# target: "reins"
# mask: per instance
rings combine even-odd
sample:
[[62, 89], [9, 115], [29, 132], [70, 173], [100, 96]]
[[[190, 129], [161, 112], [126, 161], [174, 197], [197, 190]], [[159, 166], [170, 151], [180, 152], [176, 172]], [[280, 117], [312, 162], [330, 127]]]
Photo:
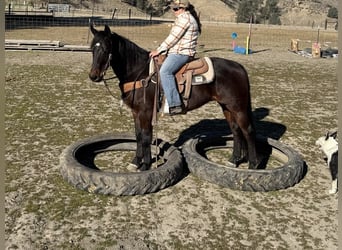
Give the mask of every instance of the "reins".
[[103, 80], [104, 84], [108, 91], [111, 95], [112, 96], [115, 98], [115, 97], [111, 90], [110, 90], [108, 85], [107, 82], [109, 80], [117, 78], [116, 76], [111, 77], [106, 79], [104, 78], [107, 71], [110, 65], [111, 57], [112, 59], [112, 54], [109, 54], [109, 55], [106, 65], [105, 69], [103, 73]]
[[[105, 70], [104, 70], [102, 75], [104, 84], [107, 90], [111, 96], [115, 99], [116, 99], [115, 95], [113, 93], [110, 89], [107, 83], [107, 81], [113, 79], [117, 78], [117, 76], [114, 76], [106, 79], [104, 78], [108, 69], [109, 68], [112, 57], [112, 53], [110, 53], [108, 57], [108, 59], [105, 66]], [[120, 114], [121, 116], [122, 112], [121, 106], [122, 108], [122, 102], [120, 102]]]
[[[152, 121], [152, 125], [155, 129], [154, 128], [155, 134], [155, 139], [156, 143], [155, 145], [156, 165], [158, 166], [158, 127], [157, 105], [158, 105], [159, 92], [160, 74], [158, 73], [157, 75], [157, 79], [156, 83], [153, 108]], [[158, 63], [155, 62], [155, 59], [154, 61], [156, 72], [160, 72], [159, 71], [159, 67]]]

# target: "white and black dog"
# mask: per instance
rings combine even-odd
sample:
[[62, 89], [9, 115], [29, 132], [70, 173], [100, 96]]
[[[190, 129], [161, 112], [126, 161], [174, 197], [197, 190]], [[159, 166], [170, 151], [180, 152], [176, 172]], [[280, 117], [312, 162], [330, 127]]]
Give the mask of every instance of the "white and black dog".
[[338, 142], [336, 141], [337, 133], [338, 132], [329, 133], [329, 132], [324, 136], [321, 137], [316, 141], [316, 145], [319, 145], [321, 150], [323, 151], [327, 158], [326, 157], [328, 167], [329, 167], [332, 179], [332, 186], [330, 191], [329, 189], [329, 194], [333, 194], [337, 193], [338, 189]]

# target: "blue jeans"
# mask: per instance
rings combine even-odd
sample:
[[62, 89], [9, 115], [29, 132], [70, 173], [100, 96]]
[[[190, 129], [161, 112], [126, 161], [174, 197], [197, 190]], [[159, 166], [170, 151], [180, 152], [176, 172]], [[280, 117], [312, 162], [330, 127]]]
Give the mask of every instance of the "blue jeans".
[[175, 54], [168, 54], [160, 69], [160, 75], [161, 81], [165, 96], [167, 100], [169, 107], [172, 107], [179, 106], [182, 104], [179, 93], [177, 88], [174, 74], [188, 61], [189, 57], [189, 56], [185, 55]]

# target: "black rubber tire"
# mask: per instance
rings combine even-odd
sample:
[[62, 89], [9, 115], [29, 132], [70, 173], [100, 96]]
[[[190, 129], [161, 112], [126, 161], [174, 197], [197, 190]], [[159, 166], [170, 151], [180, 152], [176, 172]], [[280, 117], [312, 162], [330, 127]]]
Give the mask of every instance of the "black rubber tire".
[[97, 154], [108, 151], [136, 151], [136, 140], [134, 136], [130, 135], [121, 135], [110, 134], [96, 136], [78, 141], [64, 149], [60, 157], [60, 171], [64, 179], [76, 188], [93, 193], [121, 196], [126, 195], [139, 195], [156, 192], [173, 185], [183, 178], [188, 171], [185, 165], [180, 151], [170, 144], [159, 139], [158, 144], [159, 155], [165, 158], [165, 162], [161, 166], [146, 171], [138, 172], [118, 173], [102, 171], [95, 166], [94, 160]]
[[283, 166], [270, 169], [249, 169], [237, 168], [232, 164], [229, 166], [224, 166], [208, 160], [200, 153], [210, 149], [223, 148], [228, 148], [233, 146], [233, 136], [211, 136], [207, 136], [189, 139], [183, 146], [182, 151], [189, 169], [192, 174], [202, 179], [218, 185], [236, 190], [259, 192], [273, 191], [288, 188], [298, 183], [304, 176], [306, 172], [306, 167], [302, 158], [296, 151], [274, 139], [262, 137], [257, 138], [257, 145], [266, 144], [269, 148], [271, 145], [273, 151], [277, 152], [279, 157], [285, 162]]

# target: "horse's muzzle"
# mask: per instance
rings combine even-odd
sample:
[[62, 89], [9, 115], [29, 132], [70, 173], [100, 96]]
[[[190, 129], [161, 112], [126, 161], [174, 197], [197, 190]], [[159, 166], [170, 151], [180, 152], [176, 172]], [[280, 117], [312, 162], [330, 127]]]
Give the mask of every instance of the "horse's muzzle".
[[103, 74], [101, 74], [99, 70], [91, 70], [89, 74], [89, 77], [91, 81], [95, 82], [99, 82], [103, 80]]

